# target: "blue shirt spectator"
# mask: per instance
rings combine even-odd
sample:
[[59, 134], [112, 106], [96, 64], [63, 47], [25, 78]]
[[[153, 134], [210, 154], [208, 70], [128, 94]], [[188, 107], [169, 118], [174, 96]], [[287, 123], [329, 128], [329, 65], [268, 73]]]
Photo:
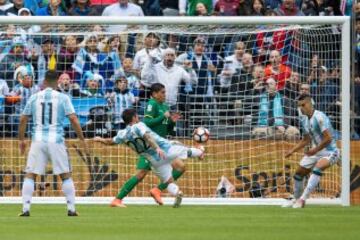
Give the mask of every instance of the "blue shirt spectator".
[[87, 71], [100, 74], [104, 78], [105, 82], [105, 87], [108, 91], [113, 89], [114, 82], [112, 76], [118, 73], [122, 70], [120, 61], [119, 56], [113, 53], [114, 52], [107, 53], [99, 51], [97, 47], [98, 43], [97, 35], [91, 35], [85, 39], [85, 47], [80, 49], [72, 66], [76, 73], [75, 76], [75, 81], [83, 88], [86, 82], [80, 80], [83, 79], [83, 74]]
[[35, 15], [38, 16], [66, 16], [66, 14], [60, 6], [61, 2], [61, 0], [50, 0], [48, 6], [40, 8], [37, 10]]
[[99, 15], [99, 13], [95, 7], [90, 6], [90, 0], [74, 0], [70, 9], [69, 10], [69, 15], [72, 16], [95, 16]]

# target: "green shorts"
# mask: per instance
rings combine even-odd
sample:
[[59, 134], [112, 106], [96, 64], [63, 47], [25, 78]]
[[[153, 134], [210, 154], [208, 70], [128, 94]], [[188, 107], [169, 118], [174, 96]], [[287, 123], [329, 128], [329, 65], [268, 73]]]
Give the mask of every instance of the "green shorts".
[[141, 156], [140, 156], [139, 155], [137, 164], [136, 169], [141, 170], [146, 170], [150, 171], [151, 169], [151, 164], [145, 157]]

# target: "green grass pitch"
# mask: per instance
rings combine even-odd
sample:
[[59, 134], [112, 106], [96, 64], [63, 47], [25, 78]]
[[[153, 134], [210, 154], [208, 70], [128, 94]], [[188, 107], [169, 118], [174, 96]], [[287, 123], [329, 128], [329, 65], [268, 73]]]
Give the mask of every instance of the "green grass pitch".
[[257, 240], [277, 240], [281, 239], [292, 240], [308, 240], [312, 239], [317, 240], [345, 240], [360, 239], [360, 207], [320, 206], [309, 206], [303, 209], [284, 209], [274, 206], [183, 206], [175, 210], [169, 206], [146, 206], [130, 205], [127, 209], [113, 208], [103, 205], [77, 205], [80, 217], [67, 217], [65, 205], [39, 205], [33, 204], [30, 218], [21, 218], [17, 216], [21, 209], [21, 205], [8, 205], [0, 204], [0, 239], [6, 240], [43, 239], [54, 240], [58, 239], [65, 240], [119, 239], [130, 240], [135, 239], [144, 240], [148, 239], [155, 240], [183, 240], [192, 239], [217, 240], [221, 239], [230, 240], [234, 239]]

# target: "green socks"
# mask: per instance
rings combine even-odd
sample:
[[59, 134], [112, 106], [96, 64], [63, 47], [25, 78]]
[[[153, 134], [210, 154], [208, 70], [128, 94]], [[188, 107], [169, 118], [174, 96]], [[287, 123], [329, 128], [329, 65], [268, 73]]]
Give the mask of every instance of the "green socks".
[[[183, 172], [173, 169], [172, 174], [173, 179], [176, 180], [183, 174]], [[158, 186], [158, 188], [162, 191], [166, 189], [168, 185], [167, 183], [160, 183]]]
[[[123, 185], [118, 195], [117, 196], [118, 199], [122, 199], [126, 197], [139, 182], [136, 176], [133, 176]], [[174, 169], [172, 172], [172, 177], [173, 175], [174, 180], [176, 180], [184, 173], [180, 171]], [[158, 185], [158, 188], [162, 191], [166, 189], [168, 185], [167, 183], [162, 183]]]
[[133, 176], [123, 185], [118, 195], [117, 196], [118, 199], [122, 199], [127, 196], [138, 183], [139, 182], [136, 176]]

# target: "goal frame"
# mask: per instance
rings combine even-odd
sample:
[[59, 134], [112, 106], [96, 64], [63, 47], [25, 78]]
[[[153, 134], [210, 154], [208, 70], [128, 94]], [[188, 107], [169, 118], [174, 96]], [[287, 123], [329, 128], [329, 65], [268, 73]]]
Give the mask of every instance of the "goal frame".
[[[328, 24], [337, 24], [341, 25], [341, 33], [342, 37], [341, 44], [341, 74], [342, 82], [341, 90], [342, 103], [341, 118], [342, 140], [341, 149], [342, 161], [341, 194], [340, 198], [332, 199], [323, 198], [311, 199], [306, 203], [313, 204], [335, 204], [345, 206], [350, 206], [350, 66], [351, 46], [350, 17], [338, 16], [316, 17], [212, 17], [127, 17], [99, 17], [95, 18], [83, 17], [41, 17], [37, 16], [27, 17], [5, 17], [0, 17], [0, 24], [35, 24], [39, 25], [52, 24], [56, 25], [67, 24], [82, 24], [86, 25], [95, 24], [120, 25], [122, 24], [131, 25], [180, 25], [184, 24], [201, 25], [237, 25], [244, 24], [249, 25], [294, 24], [299, 25]], [[285, 201], [284, 199], [272, 198], [257, 199], [249, 198], [185, 198], [183, 204], [200, 205], [280, 205]], [[107, 204], [112, 199], [109, 197], [76, 197], [77, 203], [84, 204]], [[33, 197], [33, 203], [64, 203], [64, 197]], [[152, 198], [129, 197], [125, 199], [125, 203], [132, 204], [153, 204]], [[21, 197], [0, 197], [0, 203], [21, 203]], [[170, 202], [170, 198], [165, 198], [165, 203]]]

